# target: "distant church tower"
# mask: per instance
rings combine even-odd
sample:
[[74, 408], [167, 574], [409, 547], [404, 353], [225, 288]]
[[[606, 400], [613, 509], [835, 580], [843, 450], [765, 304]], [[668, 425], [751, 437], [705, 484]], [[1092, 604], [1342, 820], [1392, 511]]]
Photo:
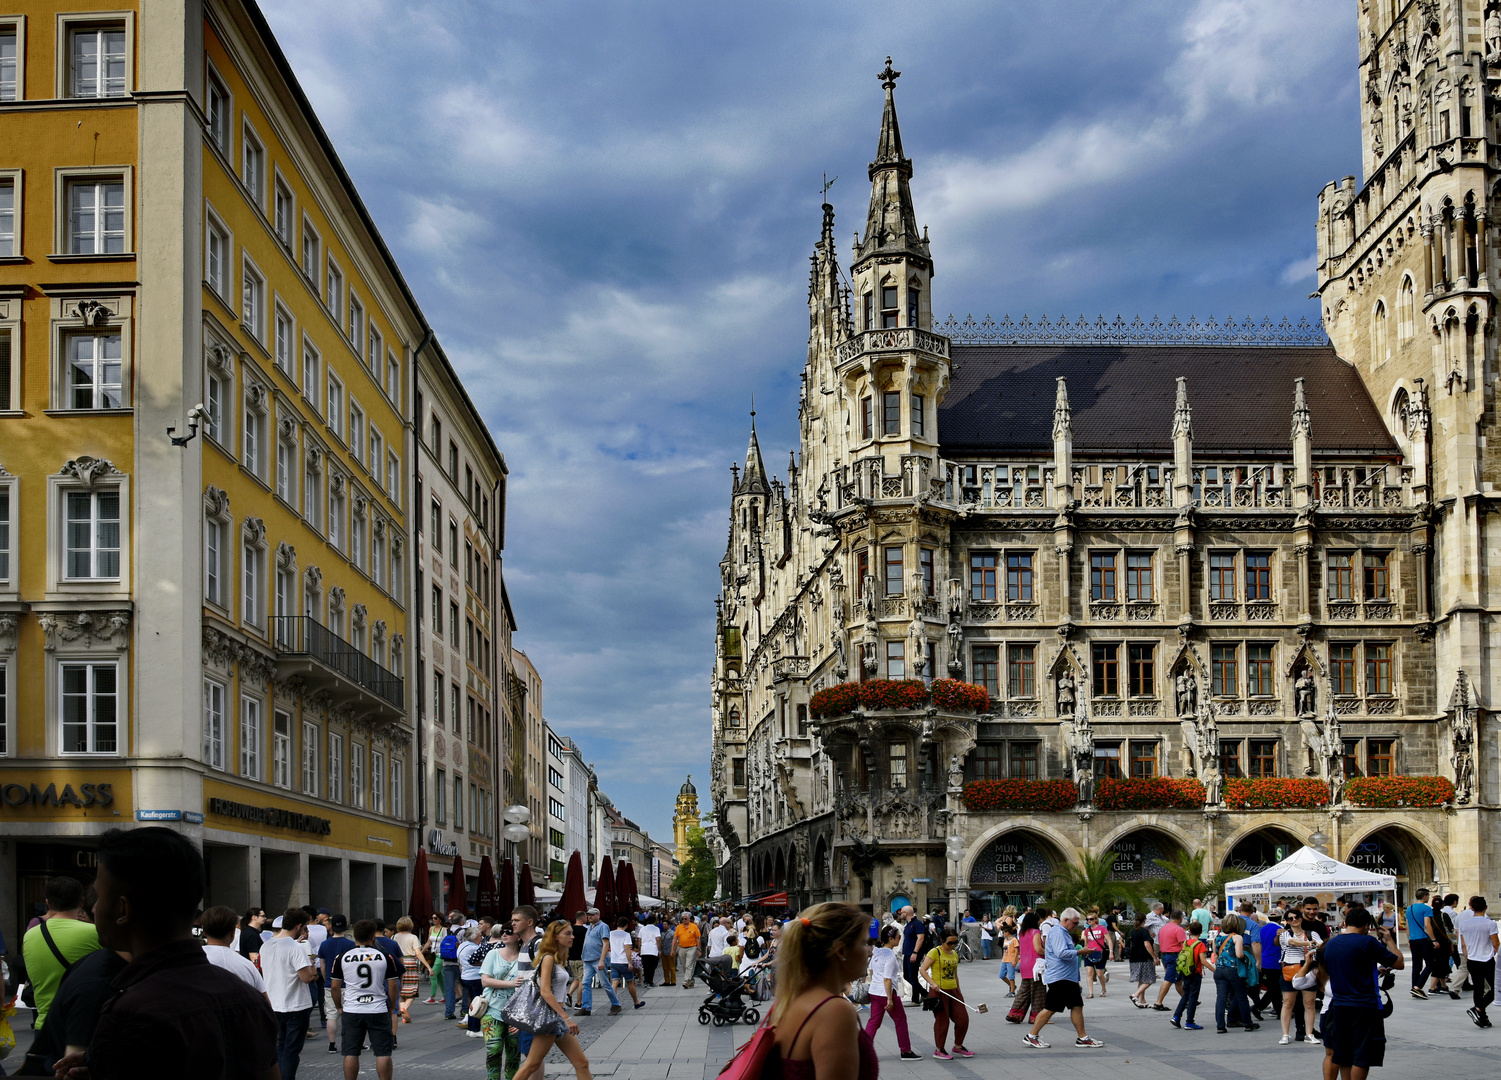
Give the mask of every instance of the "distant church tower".
[[698, 797], [690, 773], [677, 796], [674, 818], [674, 830], [677, 861], [680, 866], [686, 863], [689, 854], [688, 845], [689, 828], [699, 825]]

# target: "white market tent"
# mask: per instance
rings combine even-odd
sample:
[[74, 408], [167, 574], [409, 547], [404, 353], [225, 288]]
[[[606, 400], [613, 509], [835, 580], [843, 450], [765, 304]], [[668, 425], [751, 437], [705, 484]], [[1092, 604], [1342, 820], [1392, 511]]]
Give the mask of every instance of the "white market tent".
[[1395, 903], [1395, 878], [1391, 875], [1372, 873], [1343, 863], [1309, 846], [1305, 846], [1280, 862], [1266, 869], [1230, 883], [1226, 887], [1227, 910], [1233, 910], [1234, 903], [1249, 896], [1265, 896], [1269, 899], [1281, 894], [1391, 892]]

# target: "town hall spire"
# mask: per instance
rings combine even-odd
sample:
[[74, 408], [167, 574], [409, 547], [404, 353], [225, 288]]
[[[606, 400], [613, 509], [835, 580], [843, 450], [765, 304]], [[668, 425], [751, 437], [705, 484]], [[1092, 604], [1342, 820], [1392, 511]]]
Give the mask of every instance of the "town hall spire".
[[878, 75], [885, 90], [885, 101], [877, 153], [868, 168], [872, 189], [865, 233], [858, 246], [856, 265], [874, 255], [908, 254], [926, 265], [930, 248], [917, 227], [909, 183], [913, 172], [912, 161], [904, 156], [894, 98], [894, 86], [901, 73], [893, 69], [889, 55], [885, 67]]

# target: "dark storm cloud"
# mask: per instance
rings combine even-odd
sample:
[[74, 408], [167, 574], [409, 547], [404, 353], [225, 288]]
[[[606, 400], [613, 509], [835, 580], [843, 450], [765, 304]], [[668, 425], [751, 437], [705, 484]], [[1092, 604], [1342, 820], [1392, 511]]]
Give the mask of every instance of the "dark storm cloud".
[[426, 311], [468, 382], [512, 468], [506, 572], [525, 648], [543, 675], [548, 720], [578, 740], [619, 806], [664, 839], [683, 772], [706, 776], [713, 604], [725, 539], [729, 460], [744, 457], [749, 395], [756, 393], [768, 466], [784, 473], [806, 340], [806, 258], [817, 235], [820, 174], [832, 174], [842, 250], [863, 222], [881, 101], [875, 74], [888, 51], [905, 73], [896, 90], [919, 220], [932, 228], [936, 309], [962, 314], [1311, 316], [1314, 196], [1325, 181], [1359, 169], [1354, 4], [1224, 0], [1179, 4], [1024, 3], [986, 4], [392, 3], [340, 0], [270, 0], [267, 14]]

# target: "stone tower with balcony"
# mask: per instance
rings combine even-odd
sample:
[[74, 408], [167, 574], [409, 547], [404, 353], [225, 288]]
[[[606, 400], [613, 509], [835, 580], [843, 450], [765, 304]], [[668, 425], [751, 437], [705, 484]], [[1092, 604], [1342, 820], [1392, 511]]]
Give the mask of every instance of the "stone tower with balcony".
[[[1363, 179], [1328, 183], [1318, 198], [1318, 293], [1329, 334], [1341, 356], [1355, 364], [1414, 471], [1423, 511], [1413, 545], [1431, 559], [1437, 683], [1453, 688], [1443, 740], [1452, 755], [1454, 709], [1496, 701], [1501, 690], [1493, 615], [1501, 599], [1486, 566], [1499, 537], [1493, 510], [1501, 455], [1495, 398], [1498, 277], [1490, 218], [1497, 217], [1498, 123], [1497, 94], [1501, 92], [1501, 6], [1491, 0], [1420, 2], [1369, 0], [1359, 7], [1359, 32]], [[1496, 754], [1487, 752], [1476, 761], [1477, 797], [1455, 822], [1472, 837], [1474, 858], [1489, 850], [1489, 813], [1478, 808], [1501, 797]], [[1500, 867], [1487, 856], [1470, 870], [1488, 880]]]

